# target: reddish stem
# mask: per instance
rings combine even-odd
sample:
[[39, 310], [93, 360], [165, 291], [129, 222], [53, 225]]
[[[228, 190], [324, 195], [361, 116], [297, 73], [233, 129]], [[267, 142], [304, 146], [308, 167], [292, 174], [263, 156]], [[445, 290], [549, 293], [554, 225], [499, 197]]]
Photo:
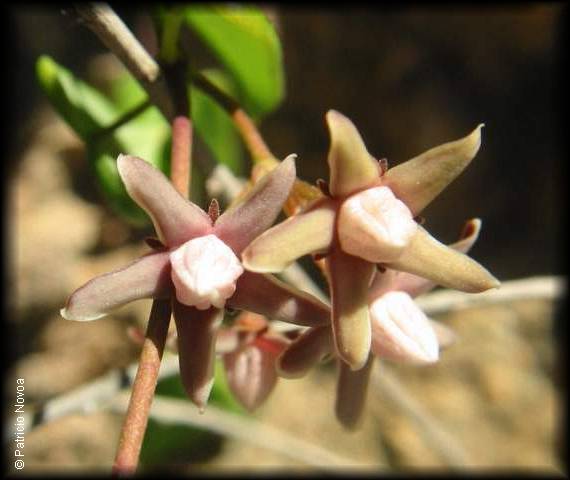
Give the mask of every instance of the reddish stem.
[[243, 109], [237, 107], [231, 114], [233, 120], [235, 125], [239, 131], [255, 163], [266, 158], [275, 158], [267, 146], [255, 124]]
[[182, 114], [174, 118], [172, 122], [172, 142], [171, 165], [171, 180], [174, 186], [185, 198], [189, 198], [189, 192], [191, 165], [192, 135], [192, 125], [190, 119]]
[[231, 117], [254, 161], [256, 163], [266, 158], [275, 158], [266, 144], [252, 119], [241, 107], [236, 101], [220, 89], [201, 73], [194, 73], [192, 79], [195, 85], [215, 100], [220, 106], [226, 110]]
[[[161, 360], [167, 337], [171, 314], [171, 306], [170, 299], [154, 301], [149, 319], [145, 338], [126, 416], [124, 421], [113, 470], [113, 475], [130, 475], [135, 473], [138, 464], [141, 448], [148, 422], [148, 418], [157, 383]], [[190, 191], [191, 154], [192, 146], [192, 126], [189, 118], [179, 114], [172, 122], [171, 180], [174, 186], [184, 197], [188, 198]]]
[[129, 475], [135, 473], [137, 467], [142, 444], [148, 421], [148, 417], [157, 381], [171, 314], [171, 308], [170, 299], [153, 301], [146, 334], [128, 408], [121, 433], [113, 470], [113, 475]]

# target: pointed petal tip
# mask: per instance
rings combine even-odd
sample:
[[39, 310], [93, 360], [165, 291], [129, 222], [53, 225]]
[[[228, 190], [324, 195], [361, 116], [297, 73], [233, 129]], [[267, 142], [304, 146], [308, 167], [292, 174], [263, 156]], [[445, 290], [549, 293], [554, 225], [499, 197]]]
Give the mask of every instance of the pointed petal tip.
[[203, 414], [206, 406], [214, 383], [214, 379], [212, 378], [208, 382], [191, 393], [190, 397], [193, 403], [195, 403], [199, 409], [200, 413]]
[[474, 261], [474, 262], [479, 268], [478, 280], [474, 282], [473, 289], [470, 293], [481, 293], [493, 289], [497, 289], [501, 287], [501, 282], [492, 274], [485, 268], [481, 265]]
[[67, 320], [71, 320], [73, 319], [69, 316], [66, 308], [61, 308], [60, 311], [60, 316]]
[[122, 154], [119, 154], [116, 161], [117, 163], [117, 167], [119, 174], [122, 178], [125, 173], [126, 168], [128, 168], [129, 164], [134, 162], [132, 161], [135, 157], [125, 154], [120, 153]]
[[98, 319], [106, 316], [107, 314], [106, 313], [98, 314], [90, 316], [77, 316], [70, 313], [68, 308], [66, 307], [61, 309], [60, 310], [60, 314], [65, 320], [74, 321], [90, 321]]
[[462, 233], [461, 238], [464, 238], [473, 236], [478, 237], [479, 234], [482, 227], [482, 220], [479, 218], [472, 218], [465, 223]]
[[420, 227], [412, 241], [410, 247], [406, 249], [401, 257], [387, 266], [391, 268], [426, 278], [439, 285], [469, 293], [480, 293], [499, 286], [500, 282], [484, 267], [472, 258], [461, 252], [461, 244], [468, 244], [472, 242], [464, 240], [457, 242], [450, 247], [444, 245], [431, 236], [426, 230]]
[[283, 160], [283, 163], [288, 162], [294, 162], [297, 160], [298, 156], [298, 154], [294, 153], [290, 154]]
[[360, 370], [365, 366], [367, 359], [367, 355], [363, 361], [361, 358], [355, 357], [351, 357], [350, 359], [350, 363], [346, 360], [348, 360], [346, 355], [342, 358], [347, 362], [349, 366], [351, 371], [355, 372]]
[[133, 155], [125, 154], [120, 153], [118, 156], [116, 162], [119, 175], [125, 184], [127, 186], [128, 176], [132, 170], [137, 168], [137, 164], [144, 166], [147, 166], [151, 168], [155, 168], [149, 163], [145, 160]]
[[470, 155], [474, 157], [478, 151], [481, 145], [482, 139], [481, 129], [486, 125], [484, 123], [480, 123], [471, 133], [466, 136], [464, 140], [466, 140], [465, 149], [466, 153], [471, 151]]
[[470, 251], [473, 246], [478, 239], [481, 230], [482, 224], [482, 220], [478, 218], [474, 218], [465, 222], [463, 227], [459, 236], [459, 240], [447, 246], [453, 249], [466, 254]]
[[501, 283], [496, 277], [492, 276], [491, 283], [493, 285], [488, 288], [492, 289], [490, 288], [498, 289], [501, 287]]
[[298, 157], [297, 153], [293, 153], [289, 155], [281, 162], [281, 166], [280, 164], [281, 169], [285, 171], [285, 175], [289, 175], [289, 174], [293, 177], [297, 176], [296, 175], [296, 161]]
[[215, 234], [232, 248], [236, 253], [240, 253], [255, 239], [271, 226], [279, 214], [290, 193], [296, 179], [295, 154], [290, 154], [273, 169], [257, 180], [245, 196], [238, 202], [220, 216], [215, 225]]
[[412, 212], [416, 216], [469, 165], [479, 151], [481, 144], [481, 129], [485, 125], [481, 123], [467, 135], [457, 140], [445, 143], [432, 148], [415, 157], [392, 168], [388, 169], [383, 177], [382, 183], [392, 189], [396, 196], [406, 204]]
[[464, 232], [462, 236], [462, 237], [469, 236], [469, 235], [472, 231], [476, 231], [478, 232], [482, 227], [482, 219], [478, 217], [473, 217], [475, 218], [470, 219], [465, 223], [464, 228]]
[[370, 338], [364, 338], [360, 345], [352, 345], [351, 348], [340, 348], [336, 344], [336, 352], [338, 357], [354, 372], [361, 370], [366, 365], [371, 348], [370, 347], [371, 343]]
[[464, 290], [468, 293], [482, 293], [489, 290], [493, 289], [497, 289], [501, 287], [501, 282], [489, 272], [481, 266], [481, 269], [484, 270], [483, 274], [486, 278], [482, 278], [475, 284], [474, 284], [471, 290]]
[[330, 138], [330, 145], [327, 159], [330, 171], [329, 180], [330, 193], [334, 196], [344, 196], [372, 185], [379, 177], [379, 171], [378, 164], [370, 154], [367, 149], [363, 139], [354, 123], [346, 116], [334, 110], [329, 110], [325, 116]]
[[326, 112], [325, 117], [326, 121], [329, 126], [333, 123], [348, 120], [346, 116], [334, 109], [330, 109]]

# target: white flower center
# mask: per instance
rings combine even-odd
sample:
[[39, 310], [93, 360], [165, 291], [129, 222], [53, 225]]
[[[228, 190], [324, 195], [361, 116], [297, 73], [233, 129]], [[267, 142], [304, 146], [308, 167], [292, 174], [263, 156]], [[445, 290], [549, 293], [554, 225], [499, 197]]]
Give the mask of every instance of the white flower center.
[[416, 231], [417, 225], [409, 209], [403, 202], [396, 198], [390, 188], [382, 186], [368, 189], [349, 197], [341, 206], [338, 221], [338, 234], [341, 247], [345, 252], [375, 263], [392, 261], [398, 258]]
[[170, 259], [172, 267], [171, 277], [175, 287], [177, 300], [185, 305], [194, 306], [200, 310], [204, 310], [213, 306], [223, 309], [226, 299], [232, 296], [236, 288], [236, 281], [244, 271], [238, 258], [228, 246], [214, 235], [207, 235], [192, 239], [170, 253]]
[[407, 293], [400, 291], [392, 291], [383, 295], [370, 304], [370, 314], [372, 330], [372, 340], [371, 347], [373, 352], [380, 357], [388, 358], [393, 360], [416, 363], [432, 363], [437, 361], [439, 357], [439, 346], [436, 334], [427, 317]]

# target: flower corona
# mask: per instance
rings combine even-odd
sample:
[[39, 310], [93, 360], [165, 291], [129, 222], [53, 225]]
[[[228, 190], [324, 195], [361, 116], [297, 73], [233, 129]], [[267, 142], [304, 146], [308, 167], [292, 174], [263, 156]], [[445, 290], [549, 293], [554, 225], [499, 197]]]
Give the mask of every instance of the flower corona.
[[177, 300], [183, 304], [205, 310], [213, 306], [217, 308], [223, 308], [227, 298], [232, 296], [236, 288], [236, 281], [244, 271], [239, 260], [231, 249], [214, 235], [206, 235], [188, 241], [169, 254], [172, 268], [171, 277], [175, 287]]

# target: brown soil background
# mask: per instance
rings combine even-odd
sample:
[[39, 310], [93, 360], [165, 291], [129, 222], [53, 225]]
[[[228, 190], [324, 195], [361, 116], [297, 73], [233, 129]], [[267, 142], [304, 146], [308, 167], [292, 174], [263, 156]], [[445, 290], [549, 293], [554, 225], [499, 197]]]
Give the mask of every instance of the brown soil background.
[[[427, 228], [445, 243], [453, 240], [466, 218], [483, 218], [483, 232], [472, 254], [502, 280], [565, 272], [561, 257], [562, 149], [556, 107], [561, 93], [559, 64], [562, 9], [560, 5], [530, 4], [497, 8], [393, 8], [387, 11], [286, 9], [274, 11], [284, 48], [288, 95], [282, 107], [264, 122], [261, 130], [276, 154], [299, 153], [299, 174], [310, 181], [326, 176], [325, 157], [329, 145], [323, 115], [331, 107], [353, 118], [372, 153], [397, 164], [435, 145], [461, 137], [480, 122], [485, 122], [482, 149], [469, 169], [426, 210]], [[93, 82], [104, 82], [106, 59], [93, 66], [94, 55], [104, 51], [90, 33], [53, 9], [13, 8], [10, 19], [14, 45], [13, 127], [7, 155], [7, 259], [8, 311], [6, 344], [11, 363], [5, 383], [6, 406], [12, 403], [14, 378], [25, 377], [26, 399], [30, 404], [57, 396], [137, 357], [137, 348], [126, 336], [126, 325], [144, 324], [149, 303], [137, 302], [98, 322], [79, 324], [65, 321], [57, 314], [69, 293], [91, 277], [121, 266], [141, 253], [143, 232], [130, 229], [109, 211], [89, 177], [82, 144], [47, 105], [34, 81], [33, 60], [45, 52]], [[437, 318], [456, 329], [461, 340], [443, 354], [440, 364], [425, 369], [383, 364], [375, 367], [389, 369], [469, 455], [469, 468], [514, 468], [552, 473], [563, 471], [564, 365], [557, 341], [565, 330], [560, 304], [542, 300], [529, 300], [447, 313]], [[351, 459], [370, 471], [446, 468], [446, 464], [413, 420], [375, 388], [370, 389], [364, 427], [356, 433], [345, 433], [333, 419], [335, 371], [322, 367], [303, 380], [281, 380], [272, 396], [254, 417]], [[122, 418], [111, 413], [93, 412], [61, 419], [26, 433], [26, 472], [108, 470], [113, 458]], [[227, 472], [264, 468], [309, 468], [266, 450], [227, 438], [217, 454], [183, 468], [190, 472]], [[130, 25], [144, 25], [137, 12], [121, 11]]]

